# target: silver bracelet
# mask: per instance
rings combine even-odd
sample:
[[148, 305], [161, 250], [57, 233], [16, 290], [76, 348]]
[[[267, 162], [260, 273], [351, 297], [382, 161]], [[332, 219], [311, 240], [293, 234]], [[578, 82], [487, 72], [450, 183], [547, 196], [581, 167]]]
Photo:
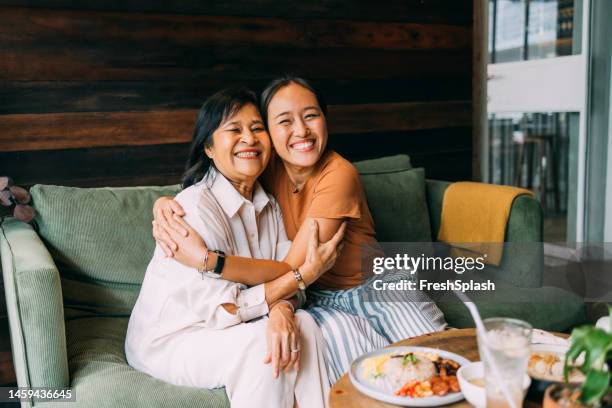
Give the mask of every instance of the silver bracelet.
[[298, 285], [299, 290], [303, 291], [306, 290], [307, 285], [305, 283], [301, 274], [299, 270], [299, 268], [293, 270], [293, 275]]
[[209, 252], [208, 248], [205, 252], [204, 259], [204, 264], [203, 268], [198, 268], [198, 272], [201, 274], [202, 280], [204, 279], [204, 275], [207, 271], [208, 273], [207, 265], [209, 256]]

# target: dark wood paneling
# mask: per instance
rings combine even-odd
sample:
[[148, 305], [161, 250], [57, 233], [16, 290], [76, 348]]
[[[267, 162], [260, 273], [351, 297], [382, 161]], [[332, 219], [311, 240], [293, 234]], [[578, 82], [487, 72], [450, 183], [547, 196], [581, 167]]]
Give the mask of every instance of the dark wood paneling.
[[[239, 85], [246, 86], [258, 92], [268, 83], [268, 78], [264, 80], [225, 80], [221, 86], [219, 80], [182, 81], [178, 80], [152, 81], [45, 81], [9, 82], [5, 81], [0, 83], [0, 114], [71, 112], [91, 112], [159, 110], [189, 108], [198, 108], [207, 97], [224, 86]], [[471, 100], [471, 83], [459, 74], [430, 78], [361, 79], [357, 81], [343, 78], [311, 81], [325, 97], [328, 104], [363, 104], [419, 101], [424, 102], [454, 100]]]
[[0, 61], [0, 80], [27, 81], [56, 80], [166, 80], [173, 78], [196, 80], [239, 80], [268, 79], [288, 71], [313, 79], [345, 78], [350, 79], [382, 79], [407, 77], [430, 78], [439, 75], [468, 74], [471, 69], [470, 27], [414, 24], [306, 21], [297, 20], [290, 22], [274, 19], [242, 18], [237, 26], [232, 18], [217, 17], [171, 16], [143, 14], [76, 12], [8, 8], [0, 14], [0, 32], [3, 48], [3, 57]]
[[[87, 149], [47, 150], [16, 152], [0, 152], [0, 174], [10, 174], [19, 185], [30, 185], [38, 183], [78, 186], [162, 185], [179, 183], [188, 153], [188, 143], [146, 146], [130, 146]], [[469, 179], [471, 166], [470, 155], [471, 127], [434, 129], [406, 132], [389, 132], [330, 136], [329, 146], [353, 161], [402, 153], [410, 154], [414, 167], [424, 167], [428, 178], [452, 180]]]
[[161, 41], [171, 47], [187, 43], [202, 45], [232, 46], [236, 44], [277, 48], [298, 48], [303, 49], [326, 48], [352, 48], [398, 50], [469, 50], [471, 46], [471, 26], [433, 24], [380, 22], [366, 22], [339, 20], [287, 19], [270, 18], [213, 16], [196, 16], [136, 13], [39, 10], [24, 8], [5, 8], [1, 14], [0, 21], [3, 26], [3, 41], [6, 48], [42, 48], [70, 42], [84, 42], [91, 46], [98, 43], [127, 42], [135, 45]]
[[133, 146], [189, 142], [197, 114], [197, 110], [169, 110], [167, 111], [135, 112], [104, 112], [4, 115], [0, 121], [0, 151], [17, 151], [58, 149], [128, 145]]
[[77, 2], [73, 0], [0, 0], [0, 5], [10, 5], [61, 9], [154, 12], [186, 14], [197, 14], [221, 16], [247, 16], [276, 17], [288, 19], [302, 18], [341, 19], [373, 21], [388, 21], [411, 22], [435, 24], [440, 23], [470, 25], [472, 20], [472, 0], [389, 0], [374, 3], [370, 0], [337, 0], [315, 1], [291, 0], [248, 0], [214, 1], [185, 0], [179, 1], [155, 0], [91, 0]]
[[87, 187], [98, 186], [158, 185], [175, 184], [179, 182], [188, 154], [188, 143], [150, 146], [126, 146], [106, 148], [58, 150], [46, 150], [19, 152], [0, 152], [0, 174], [7, 174], [12, 176], [17, 184], [27, 186], [40, 183]]
[[[19, 151], [45, 149], [61, 149], [87, 147], [102, 147], [122, 145], [149, 145], [186, 142], [191, 141], [191, 132], [198, 110], [168, 110], [145, 112], [98, 112], [76, 113], [4, 115], [0, 124], [0, 151]], [[448, 101], [444, 102], [379, 104], [373, 105], [329, 105], [328, 119], [329, 133], [338, 135], [370, 132], [427, 129], [445, 127], [462, 127], [471, 125], [471, 103], [464, 101]]]
[[331, 134], [343, 134], [388, 131], [393, 131], [425, 129], [448, 127], [462, 127], [471, 125], [471, 103], [467, 101], [447, 101], [443, 102], [425, 102], [358, 105], [331, 106], [329, 113], [329, 130]]
[[404, 153], [410, 155], [413, 167], [424, 167], [427, 178], [454, 181], [471, 179], [471, 127], [462, 127], [460, 128], [450, 128], [432, 129], [404, 132], [378, 132], [362, 134], [344, 135], [330, 138], [329, 147], [339, 152], [349, 160], [355, 161]]
[[451, 179], [462, 178], [469, 172], [471, 156], [470, 124], [471, 120], [472, 22], [472, 0], [390, 0], [374, 3], [368, 0], [324, 0], [312, 2], [258, 0], [225, 2], [117, 0], [78, 2], [70, 0], [0, 0], [0, 172], [24, 178], [23, 183], [49, 182], [72, 185], [138, 185], [176, 182], [181, 172], [197, 109], [207, 96], [224, 86], [241, 84], [258, 89], [272, 78], [289, 72], [309, 79], [325, 94], [330, 105], [330, 139], [344, 155], [373, 157], [400, 152], [410, 153], [415, 163], [426, 167], [429, 175]]
[[457, 128], [446, 128], [405, 131], [398, 131], [376, 132], [357, 134], [350, 134], [338, 136], [331, 136], [328, 143], [329, 147], [339, 152], [349, 160], [354, 161], [403, 153], [412, 156], [463, 151], [470, 148], [471, 140], [471, 127], [461, 127]]
[[153, 42], [136, 46], [119, 42], [94, 47], [83, 44], [72, 46], [69, 51], [60, 52], [55, 48], [5, 50], [0, 61], [0, 80], [26, 81], [43, 80], [71, 80], [78, 78], [85, 80], [138, 80], [161, 81], [171, 78], [181, 78], [194, 81], [216, 79], [221, 84], [227, 80], [266, 80], [290, 72], [310, 79], [330, 79], [335, 78], [358, 79], [385, 79], [402, 77], [427, 78], [450, 75], [471, 76], [471, 54], [463, 52], [392, 51], [372, 49], [334, 49], [322, 48], [307, 52], [294, 48], [283, 50], [267, 47], [234, 46], [230, 47], [217, 47], [213, 45], [184, 44], [175, 47]]

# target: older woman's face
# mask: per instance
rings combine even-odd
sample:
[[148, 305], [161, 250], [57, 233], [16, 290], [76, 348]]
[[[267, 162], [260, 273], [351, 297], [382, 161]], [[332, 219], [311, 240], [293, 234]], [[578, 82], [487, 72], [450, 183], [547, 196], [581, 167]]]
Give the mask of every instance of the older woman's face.
[[271, 100], [268, 107], [268, 126], [275, 149], [283, 161], [299, 167], [310, 167], [316, 164], [324, 151], [328, 137], [325, 117], [313, 92], [297, 84], [291, 83], [278, 91]]
[[213, 161], [217, 169], [228, 179], [235, 182], [254, 182], [263, 171], [268, 163], [271, 151], [271, 142], [258, 110], [253, 104], [246, 104], [238, 112], [224, 121], [213, 134], [213, 146], [206, 148], [206, 153]]

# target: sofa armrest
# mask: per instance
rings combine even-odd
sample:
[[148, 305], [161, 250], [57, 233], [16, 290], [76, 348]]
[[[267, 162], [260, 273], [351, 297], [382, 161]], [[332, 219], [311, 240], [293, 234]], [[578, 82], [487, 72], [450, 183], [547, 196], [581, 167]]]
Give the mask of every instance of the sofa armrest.
[[69, 386], [69, 377], [62, 293], [59, 272], [50, 254], [37, 234], [30, 225], [9, 218], [4, 220], [0, 226], [0, 252], [10, 327], [15, 369], [19, 386], [59, 388]]
[[[496, 278], [521, 287], [540, 287], [542, 283], [543, 257], [543, 213], [540, 203], [532, 197], [525, 195], [516, 198], [513, 202], [506, 229], [504, 242], [513, 244], [505, 246], [502, 264], [499, 268], [492, 267], [487, 270]], [[426, 184], [426, 192], [433, 240], [436, 242], [440, 226], [442, 207], [445, 190], [453, 183], [449, 182], [427, 179]]]

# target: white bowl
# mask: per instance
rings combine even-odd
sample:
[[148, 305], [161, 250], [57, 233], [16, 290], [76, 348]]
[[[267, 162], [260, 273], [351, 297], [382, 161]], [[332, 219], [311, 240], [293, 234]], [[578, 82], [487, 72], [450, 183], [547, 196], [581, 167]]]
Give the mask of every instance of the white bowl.
[[[457, 376], [463, 395], [468, 402], [478, 408], [484, 408], [486, 405], [486, 394], [484, 386], [478, 386], [468, 381], [478, 378], [484, 378], [484, 367], [482, 362], [472, 362], [472, 363], [461, 366], [457, 372]], [[526, 373], [523, 382], [523, 390], [526, 391], [529, 387], [531, 380], [529, 376]]]

